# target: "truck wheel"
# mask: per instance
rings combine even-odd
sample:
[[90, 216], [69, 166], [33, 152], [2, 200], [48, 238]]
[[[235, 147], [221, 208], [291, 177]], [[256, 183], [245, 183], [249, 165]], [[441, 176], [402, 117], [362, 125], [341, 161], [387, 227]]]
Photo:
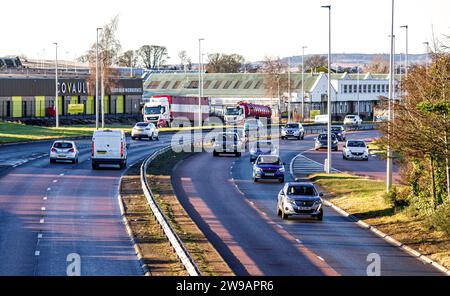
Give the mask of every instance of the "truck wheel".
[[96, 163], [92, 163], [92, 169], [94, 170], [98, 169], [98, 165]]
[[135, 140], [137, 138], [135, 137], [131, 137], [132, 140]]
[[236, 155], [236, 157], [241, 157], [241, 152], [238, 152], [234, 155]]
[[217, 157], [218, 155], [219, 154], [215, 151], [213, 151], [213, 157]]

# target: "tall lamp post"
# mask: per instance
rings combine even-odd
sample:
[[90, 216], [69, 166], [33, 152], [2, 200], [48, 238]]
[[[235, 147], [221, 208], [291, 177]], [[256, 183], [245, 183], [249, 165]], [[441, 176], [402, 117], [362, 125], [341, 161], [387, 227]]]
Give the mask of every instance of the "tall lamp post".
[[199, 73], [198, 71], [199, 79], [199, 87], [198, 85], [199, 92], [198, 97], [199, 95], [198, 102], [198, 126], [201, 127], [202, 125], [202, 115], [201, 104], [201, 100], [203, 93], [203, 89], [202, 91], [203, 85], [203, 77], [202, 72], [203, 68], [202, 61], [202, 57], [201, 42], [204, 41], [204, 38], [200, 38], [198, 39], [199, 43]]
[[98, 62], [99, 56], [98, 48], [99, 42], [98, 43], [99, 36], [99, 31], [103, 29], [101, 28], [97, 28], [96, 31], [96, 85], [95, 104], [96, 126], [96, 129], [100, 128], [99, 127], [99, 91], [98, 87], [99, 81], [99, 60]]
[[329, 19], [329, 24], [328, 49], [328, 80], [327, 103], [327, 110], [328, 114], [327, 129], [327, 159], [325, 169], [326, 173], [329, 174], [331, 173], [332, 164], [331, 153], [331, 97], [331, 5], [321, 6], [321, 7], [328, 9]]
[[360, 69], [359, 71], [360, 66], [360, 62], [358, 60], [357, 71], [357, 109], [358, 107], [357, 113], [358, 117], [360, 114], [360, 82]]
[[302, 121], [304, 124], [304, 101], [305, 97], [304, 92], [304, 52], [307, 47], [308, 46], [302, 46], [302, 68], [301, 79], [302, 79], [301, 83], [301, 87], [302, 99], [301, 103], [302, 113]]
[[390, 133], [392, 129], [392, 121], [391, 123], [392, 117], [391, 110], [392, 106], [393, 90], [394, 74], [393, 76], [394, 68], [393, 70], [394, 64], [394, 58], [393, 54], [394, 46], [394, 0], [392, 0], [391, 6], [391, 20], [390, 49], [389, 84], [388, 110], [388, 131], [387, 140], [388, 138], [387, 149], [386, 184], [386, 191], [388, 194], [391, 190], [393, 181], [392, 174], [392, 159], [391, 142], [391, 138]]
[[59, 126], [59, 102], [58, 83], [58, 43], [56, 42], [52, 44], [56, 45], [55, 46], [55, 123], [57, 129]]
[[291, 74], [291, 59], [289, 56], [288, 61], [288, 122], [291, 122]]

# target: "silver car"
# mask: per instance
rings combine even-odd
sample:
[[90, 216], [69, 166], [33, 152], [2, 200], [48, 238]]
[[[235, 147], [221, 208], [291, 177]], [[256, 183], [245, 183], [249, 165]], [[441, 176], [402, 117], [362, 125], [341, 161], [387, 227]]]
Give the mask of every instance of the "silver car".
[[73, 163], [78, 163], [78, 160], [79, 152], [76, 145], [74, 141], [69, 141], [59, 140], [54, 142], [50, 150], [50, 163], [54, 163], [57, 161], [70, 161]]
[[294, 215], [314, 217], [321, 221], [323, 220], [323, 203], [322, 198], [323, 194], [318, 192], [314, 185], [312, 183], [304, 182], [288, 182], [278, 194], [277, 207], [277, 214], [284, 219], [288, 219], [289, 217]]
[[303, 140], [304, 138], [305, 132], [303, 126], [299, 123], [287, 123], [281, 130], [281, 139], [294, 138], [295, 138], [299, 140]]

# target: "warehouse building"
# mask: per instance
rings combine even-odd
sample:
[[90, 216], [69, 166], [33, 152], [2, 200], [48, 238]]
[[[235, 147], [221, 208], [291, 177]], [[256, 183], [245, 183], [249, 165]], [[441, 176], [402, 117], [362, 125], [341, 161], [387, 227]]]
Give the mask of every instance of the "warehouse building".
[[[37, 76], [31, 77], [22, 75], [0, 76], [0, 119], [9, 119], [16, 120], [22, 118], [36, 118], [51, 117], [55, 115], [55, 78], [47, 76]], [[58, 80], [58, 88], [59, 116], [67, 116], [82, 115], [87, 117], [94, 116], [96, 107], [95, 92], [93, 85], [89, 85], [86, 77], [63, 77]], [[140, 106], [143, 91], [142, 84], [142, 79], [130, 78], [119, 78], [106, 94], [104, 98], [105, 108], [105, 115], [137, 114], [140, 113]]]
[[[276, 110], [284, 113], [287, 109], [288, 94], [286, 90], [270, 89], [267, 82], [269, 75], [262, 73], [204, 73], [203, 78], [203, 95], [210, 98], [210, 102], [213, 109], [219, 110], [227, 106], [236, 104], [241, 101], [270, 105]], [[343, 73], [341, 74], [332, 74], [331, 79], [332, 91], [331, 95], [332, 107], [332, 114], [335, 119], [342, 119], [346, 114], [358, 113], [358, 104], [360, 113], [366, 119], [372, 118], [374, 107], [379, 104], [380, 98], [388, 96], [389, 86], [389, 74], [373, 74], [367, 73], [353, 74]], [[198, 96], [198, 73], [154, 73], [146, 76], [144, 83], [144, 97], [162, 94], [188, 96]], [[304, 89], [304, 99], [303, 103], [305, 115], [308, 119], [311, 115], [326, 114], [327, 106], [328, 76], [323, 73], [312, 74], [307, 72], [303, 75]], [[302, 73], [291, 73], [291, 110], [296, 118], [301, 114], [302, 98]]]

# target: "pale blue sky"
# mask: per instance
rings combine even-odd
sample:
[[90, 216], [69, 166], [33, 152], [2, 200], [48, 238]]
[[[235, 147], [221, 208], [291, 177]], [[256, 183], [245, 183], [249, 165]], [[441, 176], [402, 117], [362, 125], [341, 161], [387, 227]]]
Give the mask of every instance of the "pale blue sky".
[[[198, 37], [205, 37], [204, 52], [240, 53], [248, 60], [260, 60], [266, 55], [299, 55], [302, 45], [308, 45], [307, 53], [325, 53], [327, 49], [327, 11], [320, 5], [331, 4], [333, 32], [332, 50], [337, 53], [377, 53], [389, 51], [390, 10], [391, 0], [226, 0], [222, 1], [214, 0], [112, 0], [108, 1], [92, 0], [38, 0], [6, 0], [2, 2], [0, 55], [23, 53], [31, 58], [41, 58], [44, 48], [47, 58], [52, 58], [54, 49], [52, 43], [56, 41], [60, 44], [60, 57], [70, 59], [83, 53], [95, 39], [95, 28], [101, 26], [117, 13], [120, 17], [119, 34], [124, 50], [137, 48], [144, 44], [167, 45], [172, 63], [178, 63], [177, 51], [185, 49], [195, 63], [198, 59]], [[398, 37], [397, 50], [404, 50], [404, 31], [399, 29], [399, 25], [408, 24], [410, 28], [410, 53], [424, 52], [423, 41], [431, 41], [432, 26], [436, 36], [450, 35], [450, 0], [396, 0], [395, 33]]]

